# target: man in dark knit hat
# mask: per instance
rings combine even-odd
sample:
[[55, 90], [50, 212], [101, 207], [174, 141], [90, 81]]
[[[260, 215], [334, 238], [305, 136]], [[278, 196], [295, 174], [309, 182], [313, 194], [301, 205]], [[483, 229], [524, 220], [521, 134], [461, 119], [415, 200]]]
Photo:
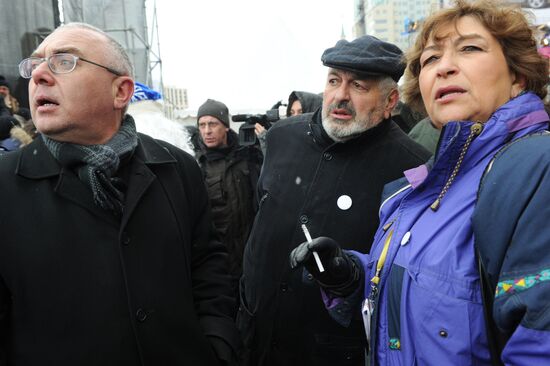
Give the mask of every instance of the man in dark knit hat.
[[216, 100], [209, 99], [198, 109], [197, 122], [201, 138], [199, 142], [200, 150], [195, 154], [202, 169], [211, 205], [213, 222], [220, 236], [220, 240], [226, 245], [229, 255], [230, 273], [235, 298], [238, 300], [238, 282], [242, 272], [242, 257], [244, 248], [255, 214], [254, 194], [263, 158], [261, 152], [256, 145], [250, 146], [239, 146], [238, 141], [238, 136], [230, 127], [229, 111], [226, 105]]
[[[328, 71], [322, 106], [315, 112], [288, 118], [277, 123], [267, 132], [267, 153], [258, 183], [259, 209], [245, 249], [241, 287], [241, 302], [237, 322], [245, 343], [244, 362], [250, 366], [335, 366], [364, 366], [367, 347], [363, 323], [359, 316], [345, 328], [330, 317], [325, 308], [318, 288], [311, 274], [302, 270], [292, 270], [289, 264], [289, 253], [306, 240], [302, 226], [314, 237], [325, 236], [334, 239], [346, 249], [368, 252], [378, 225], [378, 210], [384, 184], [403, 176], [403, 171], [424, 163], [431, 154], [408, 137], [391, 119], [391, 112], [399, 98], [397, 82], [403, 73], [402, 52], [394, 45], [370, 36], [365, 36], [350, 42], [342, 40], [324, 52], [321, 59]], [[339, 281], [355, 281], [342, 272]]]

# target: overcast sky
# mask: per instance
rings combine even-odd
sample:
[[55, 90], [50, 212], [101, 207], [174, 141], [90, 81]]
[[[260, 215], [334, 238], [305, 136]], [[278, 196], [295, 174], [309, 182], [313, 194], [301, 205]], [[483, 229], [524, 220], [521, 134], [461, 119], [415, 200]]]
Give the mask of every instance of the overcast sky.
[[166, 86], [184, 87], [188, 90], [190, 109], [196, 110], [208, 97], [227, 103], [231, 113], [258, 112], [267, 110], [280, 99], [286, 100], [292, 90], [319, 92], [323, 90], [327, 70], [320, 62], [321, 53], [340, 39], [343, 27], [348, 40], [352, 38], [353, 0], [186, 0], [182, 1], [168, 0], [156, 0], [159, 29], [161, 58], [163, 62], [163, 81]]

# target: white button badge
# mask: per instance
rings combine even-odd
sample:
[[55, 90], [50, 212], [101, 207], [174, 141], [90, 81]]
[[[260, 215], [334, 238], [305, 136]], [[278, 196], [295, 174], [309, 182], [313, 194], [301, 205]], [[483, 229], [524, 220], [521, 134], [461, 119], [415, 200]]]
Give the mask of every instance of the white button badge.
[[346, 195], [341, 195], [337, 200], [337, 206], [342, 210], [348, 210], [352, 205], [352, 200], [350, 196]]
[[402, 239], [400, 244], [402, 245], [400, 246], [403, 246], [407, 244], [410, 240], [411, 234], [409, 230], [408, 232], [406, 232]]

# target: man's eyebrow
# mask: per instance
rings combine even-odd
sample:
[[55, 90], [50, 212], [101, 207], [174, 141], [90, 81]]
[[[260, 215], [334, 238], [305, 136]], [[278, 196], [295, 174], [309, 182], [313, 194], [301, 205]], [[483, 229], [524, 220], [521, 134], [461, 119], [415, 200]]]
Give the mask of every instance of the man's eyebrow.
[[[60, 47], [55, 49], [50, 53], [52, 54], [69, 53], [80, 57], [82, 54], [80, 50], [78, 48], [69, 46], [67, 47]], [[31, 55], [31, 57], [41, 57], [41, 55], [35, 51]]]

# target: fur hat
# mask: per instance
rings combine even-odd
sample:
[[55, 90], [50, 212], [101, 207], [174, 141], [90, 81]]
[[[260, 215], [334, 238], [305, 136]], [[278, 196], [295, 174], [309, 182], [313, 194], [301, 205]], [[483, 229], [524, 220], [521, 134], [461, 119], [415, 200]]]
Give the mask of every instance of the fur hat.
[[227, 127], [229, 128], [230, 126], [229, 118], [229, 114], [227, 106], [223, 103], [212, 99], [207, 99], [207, 101], [200, 106], [198, 110], [197, 118], [197, 122], [203, 116], [207, 115], [215, 117]]

